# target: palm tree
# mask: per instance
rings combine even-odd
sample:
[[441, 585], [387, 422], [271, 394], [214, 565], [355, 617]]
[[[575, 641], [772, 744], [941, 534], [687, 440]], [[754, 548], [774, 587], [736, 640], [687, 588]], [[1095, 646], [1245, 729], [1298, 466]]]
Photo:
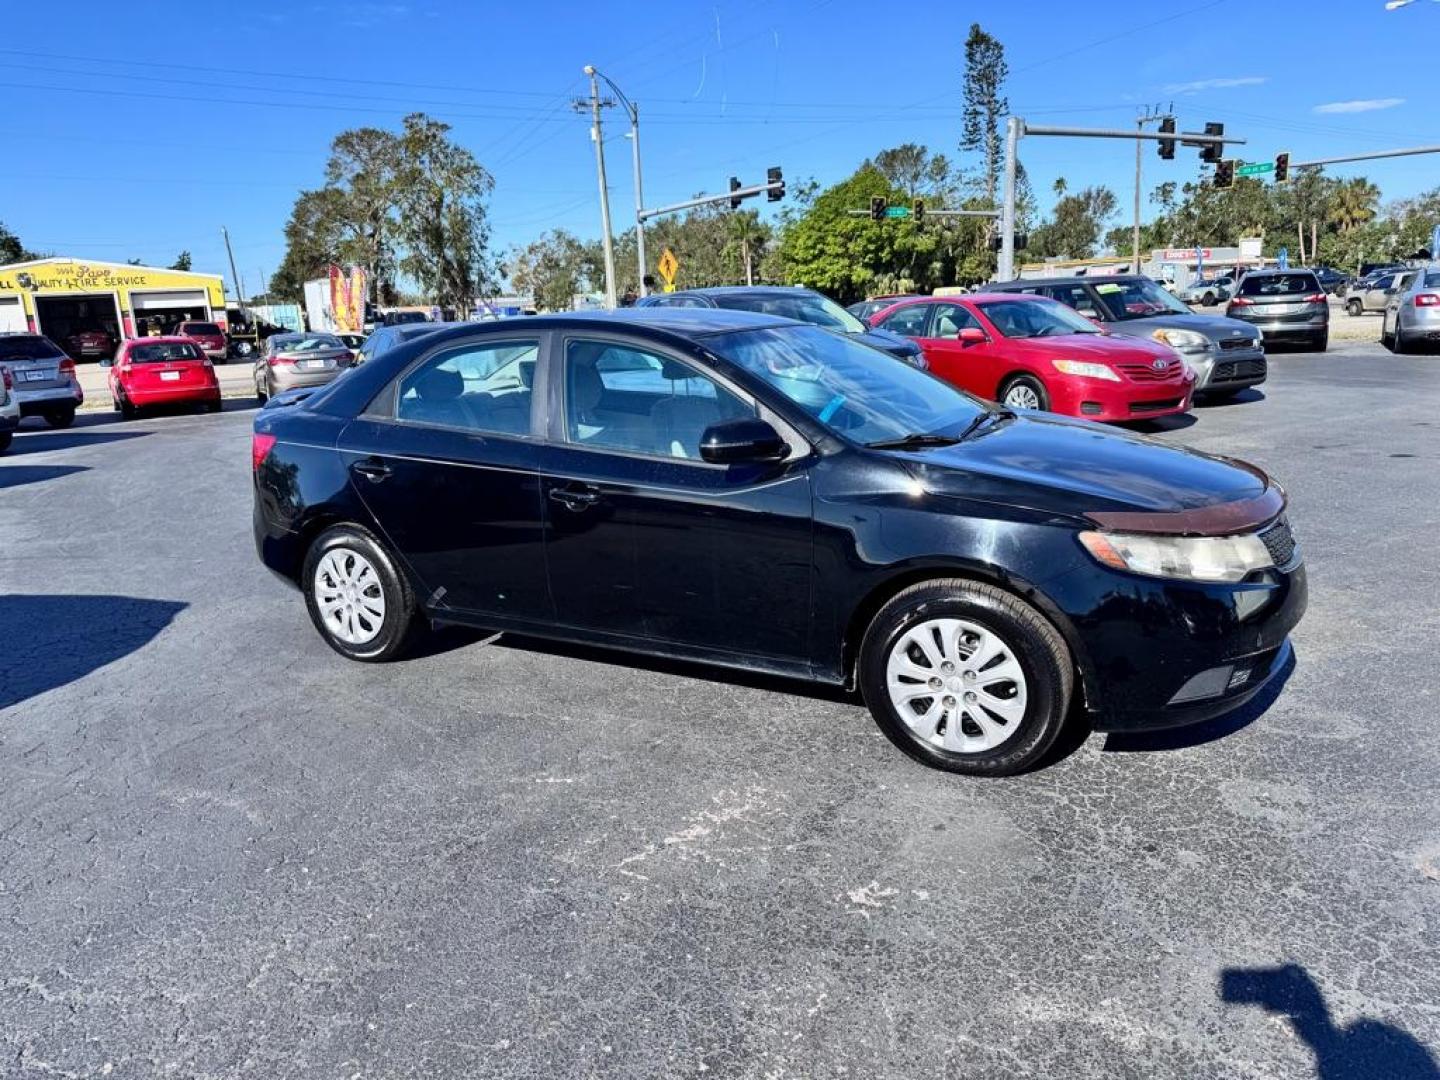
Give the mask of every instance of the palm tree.
[[1344, 182], [1335, 189], [1328, 208], [1328, 220], [1342, 233], [1346, 233], [1376, 218], [1380, 192], [1378, 187], [1363, 177], [1357, 177]]

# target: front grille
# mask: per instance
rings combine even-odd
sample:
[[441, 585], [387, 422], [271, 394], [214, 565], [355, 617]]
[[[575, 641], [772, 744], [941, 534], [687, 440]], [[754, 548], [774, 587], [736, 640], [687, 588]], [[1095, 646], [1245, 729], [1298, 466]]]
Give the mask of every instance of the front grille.
[[1162, 369], [1155, 369], [1150, 364], [1128, 363], [1122, 363], [1114, 365], [1134, 382], [1151, 382], [1172, 381], [1182, 369], [1181, 365], [1173, 363], [1168, 364]]
[[1179, 397], [1161, 400], [1130, 403], [1129, 410], [1132, 415], [1152, 413], [1178, 407], [1183, 399]]
[[1259, 536], [1277, 567], [1283, 567], [1289, 564], [1295, 556], [1297, 546], [1287, 519], [1282, 517], [1270, 527], [1261, 532]]
[[1257, 342], [1247, 337], [1237, 337], [1233, 338], [1222, 339], [1219, 344], [1222, 351], [1230, 350], [1247, 349], [1253, 348], [1257, 346]]
[[1244, 378], [1262, 377], [1266, 375], [1266, 361], [1257, 359], [1225, 362], [1217, 364], [1212, 375], [1212, 381], [1216, 382]]

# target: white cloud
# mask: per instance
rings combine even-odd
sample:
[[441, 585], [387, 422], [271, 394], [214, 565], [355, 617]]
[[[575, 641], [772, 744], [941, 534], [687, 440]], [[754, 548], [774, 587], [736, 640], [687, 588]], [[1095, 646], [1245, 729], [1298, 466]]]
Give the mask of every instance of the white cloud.
[[1315, 106], [1312, 111], [1321, 114], [1342, 114], [1366, 112], [1391, 108], [1404, 104], [1406, 99], [1393, 97], [1391, 98], [1363, 99], [1328, 103]]
[[1268, 81], [1268, 77], [1258, 76], [1247, 76], [1243, 77], [1228, 77], [1204, 79], [1181, 83], [1167, 84], [1160, 89], [1163, 94], [1188, 95], [1210, 90], [1260, 85]]

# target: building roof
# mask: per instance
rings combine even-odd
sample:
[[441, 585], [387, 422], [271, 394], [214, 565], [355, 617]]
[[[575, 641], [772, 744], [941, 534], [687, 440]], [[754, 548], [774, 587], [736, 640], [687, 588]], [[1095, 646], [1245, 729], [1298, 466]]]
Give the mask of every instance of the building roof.
[[49, 264], [72, 263], [108, 267], [124, 271], [151, 271], [176, 275], [210, 279], [223, 278], [221, 274], [204, 272], [175, 270], [168, 268], [126, 263], [118, 263], [105, 260], [66, 256], [52, 256], [43, 258], [4, 264], [0, 264], [0, 270], [17, 270], [32, 267], [40, 267]]

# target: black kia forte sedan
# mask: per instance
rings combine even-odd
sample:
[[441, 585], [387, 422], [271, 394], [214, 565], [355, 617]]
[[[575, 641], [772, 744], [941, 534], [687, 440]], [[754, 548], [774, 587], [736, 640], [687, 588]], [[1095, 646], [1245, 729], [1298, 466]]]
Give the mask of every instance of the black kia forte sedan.
[[1256, 692], [1285, 663], [1289, 632], [1306, 608], [1306, 581], [1281, 490], [1261, 470], [1082, 421], [996, 408], [848, 337], [773, 316], [709, 309], [640, 309], [613, 315], [563, 315], [453, 327], [396, 347], [321, 389], [279, 396], [256, 417], [253, 442], [255, 539], [264, 564], [302, 589], [313, 622], [333, 649], [358, 661], [397, 658], [433, 625], [465, 623], [858, 687], [884, 733], [915, 759], [955, 772], [1002, 775], [1026, 768], [1047, 752], [1076, 698], [1104, 731], [1181, 725], [1228, 710]]

